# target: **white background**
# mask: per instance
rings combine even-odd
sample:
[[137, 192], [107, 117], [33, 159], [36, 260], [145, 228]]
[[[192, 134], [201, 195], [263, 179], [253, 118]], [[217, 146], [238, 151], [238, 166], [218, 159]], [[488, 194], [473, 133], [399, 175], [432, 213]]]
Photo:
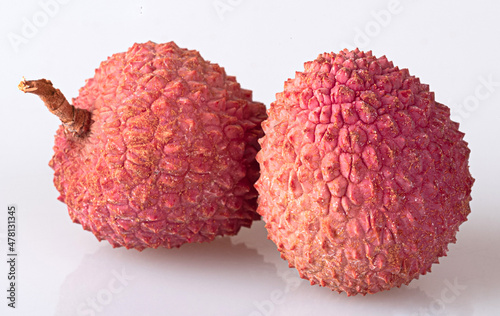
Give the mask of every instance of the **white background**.
[[[238, 0], [174, 1], [101, 1], [42, 0], [38, 1], [1, 1], [0, 10], [0, 263], [0, 315], [428, 315], [497, 315], [500, 308], [500, 211], [498, 206], [500, 170], [499, 128], [500, 110], [500, 3], [495, 1], [301, 1]], [[459, 122], [471, 149], [470, 170], [476, 180], [473, 190], [472, 213], [460, 229], [457, 243], [450, 246], [449, 254], [428, 274], [406, 286], [373, 295], [349, 297], [318, 286], [311, 286], [281, 259], [273, 243], [266, 239], [266, 231], [262, 222], [256, 222], [251, 229], [243, 229], [238, 236], [218, 239], [210, 244], [185, 245], [179, 249], [135, 250], [113, 249], [105, 242], [99, 244], [93, 235], [70, 221], [65, 205], [56, 200], [58, 194], [52, 184], [52, 170], [47, 166], [52, 154], [53, 136], [59, 123], [35, 96], [22, 94], [16, 87], [21, 78], [49, 78], [70, 100], [108, 55], [127, 50], [134, 42], [161, 42], [174, 41], [181, 47], [199, 50], [204, 58], [220, 64], [246, 88], [254, 90], [254, 99], [269, 105], [283, 88], [283, 82], [322, 52], [336, 52], [345, 47], [372, 50], [375, 56], [385, 55], [401, 68], [407, 68], [435, 91], [437, 100], [451, 107], [453, 118]], [[15, 310], [7, 307], [7, 208], [11, 203], [18, 206], [17, 306]]]

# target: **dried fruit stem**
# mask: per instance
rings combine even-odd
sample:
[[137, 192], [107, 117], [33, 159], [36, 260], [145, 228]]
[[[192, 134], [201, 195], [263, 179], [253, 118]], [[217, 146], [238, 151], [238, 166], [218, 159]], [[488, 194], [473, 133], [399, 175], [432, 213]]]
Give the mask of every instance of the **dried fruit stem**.
[[59, 89], [55, 89], [50, 81], [45, 79], [33, 80], [27, 80], [23, 79], [17, 87], [22, 91], [26, 93], [32, 93], [38, 95], [42, 100], [50, 111], [58, 117], [64, 125], [67, 131], [75, 135], [80, 136], [88, 132], [91, 121], [91, 113], [87, 110], [76, 108], [68, 102]]

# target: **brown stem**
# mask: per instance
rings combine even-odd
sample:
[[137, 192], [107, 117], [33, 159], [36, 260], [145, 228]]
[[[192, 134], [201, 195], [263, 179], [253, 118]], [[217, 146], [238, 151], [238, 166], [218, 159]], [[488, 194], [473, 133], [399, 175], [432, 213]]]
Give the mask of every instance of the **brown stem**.
[[61, 120], [67, 131], [74, 134], [74, 135], [81, 136], [89, 130], [91, 122], [91, 113], [87, 110], [76, 108], [68, 102], [59, 89], [55, 89], [50, 81], [45, 79], [33, 80], [27, 80], [23, 79], [17, 87], [22, 91], [26, 93], [32, 93], [38, 95], [42, 100], [51, 113], [55, 114]]

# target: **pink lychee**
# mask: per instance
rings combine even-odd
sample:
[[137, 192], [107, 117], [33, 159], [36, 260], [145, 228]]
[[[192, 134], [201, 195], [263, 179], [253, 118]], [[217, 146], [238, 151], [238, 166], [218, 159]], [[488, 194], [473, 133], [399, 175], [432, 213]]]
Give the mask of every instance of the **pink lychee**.
[[100, 240], [106, 239], [115, 247], [133, 248], [141, 250], [147, 247], [178, 247], [185, 243], [210, 241], [219, 235], [235, 235], [242, 226], [248, 227], [260, 216], [255, 212], [257, 194], [253, 186], [259, 175], [259, 167], [254, 158], [259, 148], [258, 139], [263, 134], [260, 123], [266, 116], [264, 104], [252, 101], [252, 91], [242, 89], [234, 77], [228, 76], [220, 66], [204, 60], [197, 51], [179, 48], [175, 43], [158, 44], [149, 42], [133, 45], [128, 51], [112, 55], [96, 69], [94, 77], [88, 80], [71, 106], [59, 91], [53, 88], [49, 80], [24, 81], [19, 85], [23, 91], [38, 94], [53, 113], [59, 116], [63, 122], [55, 138], [54, 155], [49, 165], [55, 170], [54, 183], [60, 194], [59, 199], [67, 204], [71, 219], [93, 233]]
[[261, 167], [261, 175], [256, 185], [259, 195], [258, 212], [266, 223], [269, 238], [275, 242], [284, 259], [299, 271], [301, 277], [311, 282], [349, 295], [374, 293], [406, 284], [431, 270], [431, 265], [446, 254], [449, 243], [455, 242], [458, 229], [470, 212], [471, 188], [474, 182], [468, 167], [469, 150], [457, 123], [450, 120], [450, 108], [434, 100], [434, 93], [407, 70], [396, 67], [385, 56], [379, 58], [357, 50], [322, 54], [314, 61], [306, 62], [304, 71], [285, 82], [284, 91], [277, 94], [268, 111], [269, 118], [262, 124], [265, 135], [260, 141], [262, 149], [256, 157]]

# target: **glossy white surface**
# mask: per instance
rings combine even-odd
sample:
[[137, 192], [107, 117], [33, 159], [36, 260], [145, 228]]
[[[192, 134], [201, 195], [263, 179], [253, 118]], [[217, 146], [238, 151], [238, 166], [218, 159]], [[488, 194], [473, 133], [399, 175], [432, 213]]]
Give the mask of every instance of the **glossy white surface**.
[[[153, 1], [100, 1], [39, 0], [0, 3], [0, 85], [1, 89], [0, 126], [0, 287], [0, 315], [368, 315], [498, 315], [500, 308], [500, 216], [498, 198], [500, 171], [499, 127], [500, 111], [500, 43], [498, 39], [500, 3], [492, 1], [406, 1], [271, 1], [263, 0]], [[235, 75], [243, 87], [254, 90], [254, 98], [269, 105], [285, 80], [301, 70], [303, 62], [314, 59], [319, 53], [357, 46], [365, 50], [372, 49], [376, 56], [385, 55], [401, 68], [408, 68], [435, 92], [437, 100], [451, 106], [454, 120], [459, 120], [472, 150], [470, 166], [476, 181], [473, 190], [472, 212], [458, 234], [458, 241], [432, 272], [402, 288], [367, 296], [348, 297], [317, 286], [311, 286], [282, 260], [273, 243], [267, 240], [263, 222], [256, 222], [251, 229], [244, 228], [238, 236], [221, 238], [210, 244], [185, 245], [178, 249], [136, 250], [112, 249], [106, 242], [98, 243], [93, 235], [70, 221], [65, 205], [55, 199], [58, 195], [52, 184], [52, 171], [47, 165], [52, 153], [53, 136], [59, 123], [36, 98], [19, 92], [16, 87], [21, 78], [47, 77], [70, 98], [76, 96], [79, 89], [101, 61], [113, 53], [126, 50], [132, 43], [148, 41], [164, 42], [174, 40], [179, 46], [199, 50], [204, 58], [224, 66], [228, 74]], [[15, 310], [7, 307], [7, 206], [11, 204], [17, 204], [17, 301]]]

